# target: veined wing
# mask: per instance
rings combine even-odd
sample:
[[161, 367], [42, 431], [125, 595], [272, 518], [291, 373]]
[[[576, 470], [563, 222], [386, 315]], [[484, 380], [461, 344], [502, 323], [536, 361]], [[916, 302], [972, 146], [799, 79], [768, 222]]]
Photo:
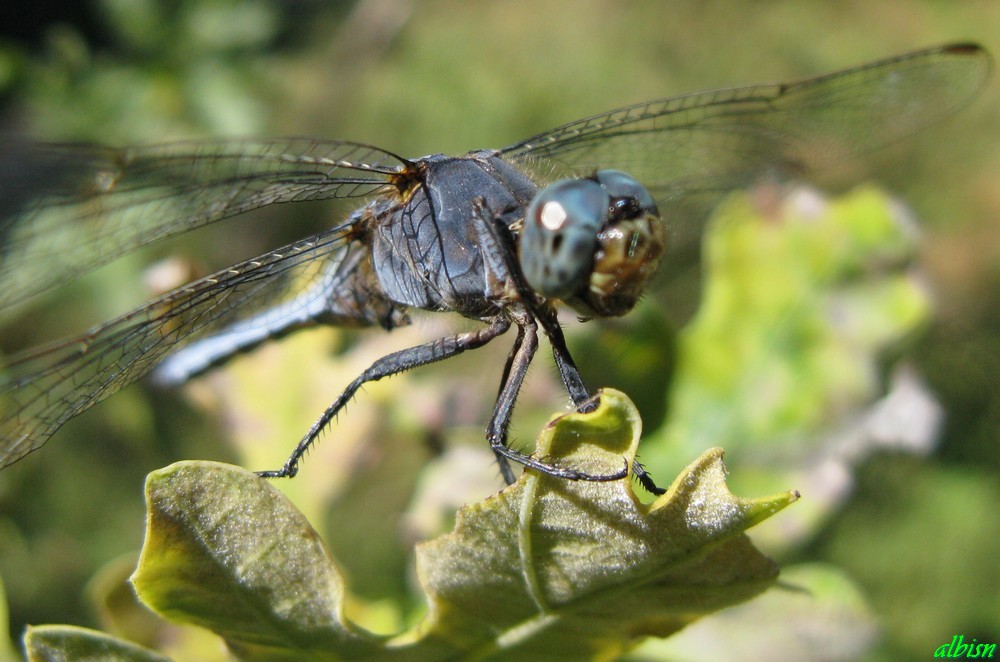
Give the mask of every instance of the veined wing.
[[0, 469], [42, 445], [63, 423], [150, 372], [165, 355], [249, 316], [263, 326], [270, 311], [279, 311], [286, 319], [297, 315], [304, 324], [314, 320], [371, 322], [357, 308], [361, 301], [377, 297], [377, 293], [358, 291], [359, 282], [365, 282], [368, 259], [364, 244], [352, 240], [356, 229], [354, 221], [195, 281], [158, 298], [132, 312], [97, 327], [82, 336], [11, 358], [5, 367], [0, 381]]
[[848, 155], [887, 145], [949, 115], [970, 101], [987, 81], [992, 65], [988, 52], [975, 44], [957, 44], [932, 48], [793, 83], [742, 87], [685, 95], [631, 106], [567, 124], [501, 150], [508, 158], [538, 173], [543, 178], [588, 174], [600, 168], [623, 169], [643, 183], [662, 206], [692, 207], [702, 212], [723, 193], [752, 183], [762, 177], [803, 174]]
[[410, 165], [406, 160], [379, 149], [356, 143], [295, 138], [265, 141], [216, 140], [133, 147], [119, 149], [85, 144], [45, 144], [17, 143], [6, 145], [0, 158], [0, 308], [7, 307], [147, 244], [235, 215], [275, 203], [366, 196], [388, 189], [391, 178]]

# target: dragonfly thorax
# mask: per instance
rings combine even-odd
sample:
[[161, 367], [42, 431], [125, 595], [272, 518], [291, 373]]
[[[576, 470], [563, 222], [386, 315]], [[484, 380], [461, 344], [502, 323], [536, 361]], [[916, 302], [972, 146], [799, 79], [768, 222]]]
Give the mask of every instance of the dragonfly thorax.
[[631, 176], [616, 170], [601, 170], [590, 178], [561, 180], [542, 190], [529, 205], [520, 239], [519, 253], [522, 272], [529, 285], [544, 297], [562, 299], [587, 316], [610, 317], [626, 314], [635, 305], [657, 267], [665, 248], [665, 229], [654, 201], [647, 189]]

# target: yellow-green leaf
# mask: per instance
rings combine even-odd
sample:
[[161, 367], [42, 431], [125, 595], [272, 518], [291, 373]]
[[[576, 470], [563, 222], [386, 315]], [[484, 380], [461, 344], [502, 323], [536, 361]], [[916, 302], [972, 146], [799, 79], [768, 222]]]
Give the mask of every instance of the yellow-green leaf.
[[[389, 639], [367, 633], [346, 618], [344, 579], [312, 528], [270, 484], [241, 469], [214, 463], [179, 463], [150, 475], [148, 483], [149, 527], [140, 565], [132, 580], [139, 595], [150, 607], [173, 619], [198, 624], [217, 632], [241, 658], [254, 659], [384, 658], [437, 659], [472, 656], [614, 655], [651, 635], [666, 636], [702, 615], [746, 599], [772, 585], [778, 568], [752, 546], [743, 531], [796, 499], [794, 492], [765, 499], [740, 499], [727, 490], [721, 450], [713, 449], [691, 464], [653, 504], [641, 504], [628, 480], [604, 482], [570, 481], [527, 471], [515, 485], [459, 512], [454, 532], [417, 547], [417, 571], [429, 605], [428, 615], [417, 627]], [[605, 390], [595, 412], [557, 417], [543, 430], [537, 452], [548, 461], [598, 474], [612, 473], [631, 463], [640, 437], [640, 420], [630, 401], [620, 392]]]

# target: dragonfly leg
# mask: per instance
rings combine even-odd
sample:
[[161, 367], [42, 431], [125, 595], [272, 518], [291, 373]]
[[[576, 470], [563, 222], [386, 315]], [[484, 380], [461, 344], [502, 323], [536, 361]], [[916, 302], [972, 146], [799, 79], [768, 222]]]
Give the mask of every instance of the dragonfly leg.
[[[525, 325], [517, 324], [517, 335], [508, 355], [502, 375], [495, 402], [499, 403], [504, 395], [504, 389], [508, 382], [515, 361], [519, 355], [525, 339], [526, 334]], [[495, 453], [501, 474], [507, 484], [512, 484], [516, 478], [508, 460], [502, 453]], [[500, 432], [502, 445], [506, 446], [506, 424]], [[491, 429], [497, 418], [497, 413], [495, 409], [491, 425]], [[507, 411], [508, 421], [512, 411]], [[488, 429], [487, 433], [488, 437], [492, 433]]]
[[665, 494], [667, 490], [657, 485], [653, 479], [652, 476], [638, 460], [633, 460], [632, 467], [632, 471], [635, 478], [647, 491], [654, 495], [659, 496]]
[[558, 467], [544, 462], [507, 446], [507, 433], [516, 397], [521, 387], [529, 365], [538, 347], [537, 323], [532, 319], [518, 320], [519, 333], [513, 349], [508, 359], [503, 380], [491, 420], [487, 429], [487, 439], [498, 458], [505, 481], [510, 485], [515, 479], [508, 461], [515, 462], [548, 475], [573, 480], [581, 480], [602, 482], [618, 480], [627, 477], [627, 467], [612, 474], [593, 475], [579, 470]]
[[585, 413], [595, 410], [599, 403], [599, 399], [591, 394], [584, 383], [582, 377], [569, 352], [562, 329], [554, 312], [544, 311], [538, 311], [536, 315], [551, 345], [558, 372], [574, 405], [580, 412]]
[[[550, 341], [557, 368], [571, 398], [578, 411], [585, 413], [595, 410], [599, 403], [599, 397], [590, 395], [585, 385], [578, 369], [570, 354], [560, 325], [554, 314], [550, 315], [541, 312], [538, 317], [543, 329]], [[653, 495], [663, 495], [666, 490], [656, 485], [652, 477], [639, 462], [634, 460], [632, 464], [632, 473], [642, 486]]]
[[264, 478], [292, 477], [296, 475], [300, 461], [322, 432], [365, 383], [375, 381], [424, 365], [452, 357], [465, 351], [483, 346], [509, 329], [510, 321], [499, 316], [486, 327], [477, 331], [458, 334], [392, 353], [377, 360], [350, 384], [325, 411], [300, 441], [282, 468], [277, 470], [256, 472]]
[[486, 438], [498, 459], [503, 478], [507, 484], [511, 484], [516, 480], [508, 460], [513, 460], [522, 464], [527, 456], [508, 448], [507, 443], [509, 425], [517, 395], [521, 387], [529, 365], [538, 347], [537, 325], [530, 317], [518, 321], [518, 334], [507, 360], [492, 416], [486, 431]]

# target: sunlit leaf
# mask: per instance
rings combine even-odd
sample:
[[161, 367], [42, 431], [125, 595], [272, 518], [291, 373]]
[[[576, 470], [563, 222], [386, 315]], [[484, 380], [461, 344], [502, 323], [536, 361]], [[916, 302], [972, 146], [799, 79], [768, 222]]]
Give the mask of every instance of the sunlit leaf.
[[105, 660], [113, 660], [125, 662], [167, 662], [169, 658], [139, 646], [96, 631], [74, 626], [49, 626], [30, 627], [23, 638], [29, 662], [39, 662], [53, 660], [71, 660], [75, 662], [97, 662]]
[[[207, 627], [222, 636], [237, 655], [248, 659], [405, 656], [409, 659], [436, 659], [469, 656], [613, 655], [651, 635], [666, 636], [704, 614], [754, 596], [775, 582], [777, 566], [753, 547], [743, 531], [795, 500], [794, 492], [757, 500], [735, 498], [726, 487], [720, 449], [713, 449], [691, 464], [653, 504], [641, 504], [628, 481], [576, 482], [528, 472], [511, 488], [459, 512], [454, 532], [417, 547], [417, 570], [430, 607], [424, 621], [389, 640], [364, 631], [348, 619], [344, 578], [312, 528], [281, 494], [256, 476], [238, 468], [212, 463], [183, 462], [151, 474], [148, 484], [149, 528], [141, 562], [132, 580], [141, 599], [166, 617]], [[634, 457], [641, 426], [636, 411], [622, 393], [606, 390], [595, 413], [558, 416], [543, 432], [536, 452], [549, 461], [603, 474], [617, 471]]]

